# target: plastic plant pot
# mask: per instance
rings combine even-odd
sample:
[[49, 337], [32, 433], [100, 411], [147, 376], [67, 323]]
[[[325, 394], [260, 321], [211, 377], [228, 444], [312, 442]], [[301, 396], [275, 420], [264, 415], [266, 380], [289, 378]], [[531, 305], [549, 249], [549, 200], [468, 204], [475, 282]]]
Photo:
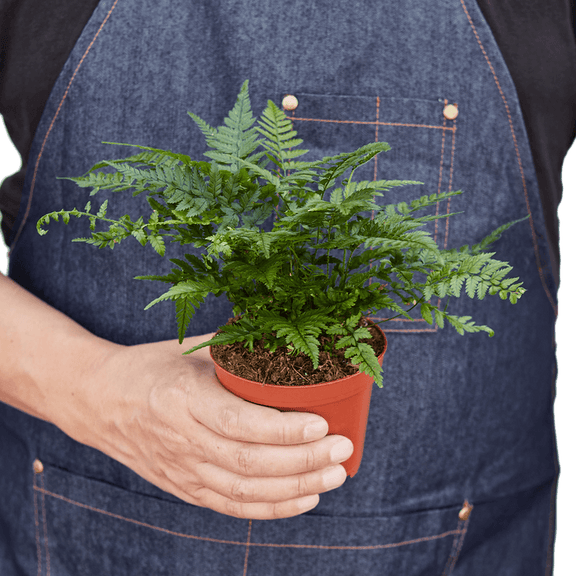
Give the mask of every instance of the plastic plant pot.
[[[286, 386], [256, 382], [232, 374], [214, 361], [217, 377], [223, 386], [238, 397], [256, 404], [275, 408], [285, 411], [297, 411], [315, 413], [325, 418], [329, 426], [329, 434], [336, 434], [345, 436], [351, 440], [354, 446], [354, 451], [351, 457], [343, 463], [348, 476], [353, 477], [358, 471], [362, 458], [373, 380], [370, 376], [360, 372], [344, 378], [324, 383], [298, 386]], [[384, 336], [384, 351], [377, 357], [381, 366], [387, 345], [386, 339]]]

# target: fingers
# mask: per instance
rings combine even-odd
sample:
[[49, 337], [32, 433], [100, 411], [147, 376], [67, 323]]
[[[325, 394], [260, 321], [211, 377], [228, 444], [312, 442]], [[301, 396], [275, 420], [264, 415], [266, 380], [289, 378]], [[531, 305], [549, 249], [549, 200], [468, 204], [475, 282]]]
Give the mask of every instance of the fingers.
[[304, 497], [299, 499], [273, 503], [260, 502], [254, 503], [245, 503], [232, 500], [208, 489], [204, 489], [196, 494], [201, 505], [221, 513], [239, 518], [259, 520], [278, 519], [292, 517], [306, 512], [314, 508], [319, 503], [319, 496], [317, 495]]
[[326, 468], [347, 460], [353, 452], [353, 446], [350, 440], [342, 436], [328, 436], [316, 442], [291, 446], [275, 446], [234, 441], [218, 436], [212, 435], [201, 439], [204, 449], [204, 455], [207, 460], [222, 468], [243, 476], [256, 477], [269, 477], [288, 476]]
[[342, 465], [332, 466], [323, 470], [279, 478], [259, 478], [245, 477], [219, 468], [212, 464], [207, 463], [197, 467], [196, 472], [201, 482], [215, 492], [229, 499], [242, 503], [255, 503], [259, 502], [276, 503], [281, 501], [296, 500], [309, 496], [313, 496], [340, 487], [346, 479], [346, 471]]
[[[312, 414], [281, 411], [247, 402], [227, 391], [217, 380], [212, 364], [202, 350], [185, 358], [172, 352], [173, 344], [168, 342], [125, 350], [130, 366], [139, 366], [138, 357], [146, 358], [142, 372], [149, 383], [147, 387], [127, 385], [120, 396], [122, 408], [115, 418], [116, 447], [110, 451], [145, 478], [189, 503], [210, 508], [221, 513], [241, 518], [266, 519], [291, 517], [312, 509], [319, 502], [319, 494], [337, 488], [345, 481], [346, 473], [340, 463], [348, 459], [354, 450], [351, 441], [343, 436], [327, 436], [328, 424], [322, 417]], [[117, 445], [126, 445], [126, 450], [119, 452]]]
[[198, 393], [189, 399], [189, 410], [197, 420], [218, 434], [228, 438], [246, 442], [280, 445], [298, 444], [318, 440], [328, 433], [328, 423], [318, 415], [296, 412], [281, 412], [275, 409], [250, 403], [237, 397], [224, 388], [214, 376], [214, 380], [204, 380]]
[[[282, 412], [269, 408], [254, 405], [232, 395], [217, 383], [210, 385], [204, 379], [201, 391], [191, 394], [188, 387], [172, 385], [156, 387], [151, 391], [149, 399], [151, 408], [156, 417], [182, 440], [189, 439], [189, 455], [200, 461], [210, 462], [226, 470], [243, 476], [256, 477], [270, 477], [289, 476], [329, 467], [347, 460], [353, 452], [353, 445], [349, 439], [338, 435], [325, 436], [328, 426], [323, 418], [311, 414], [292, 412]], [[319, 425], [308, 435], [310, 423]], [[192, 404], [193, 413], [187, 408]], [[312, 440], [316, 435], [320, 440]]]
[[[314, 508], [319, 503], [319, 495], [314, 493], [291, 498], [292, 494], [312, 490], [330, 482], [334, 484], [343, 482], [347, 474], [341, 465], [331, 470], [331, 480], [317, 478], [300, 479], [296, 478], [289, 479], [287, 490], [279, 483], [272, 487], [266, 485], [266, 479], [244, 479], [232, 474], [223, 475], [221, 470], [207, 465], [203, 473], [211, 478], [197, 483], [186, 483], [181, 476], [181, 471], [170, 478], [165, 477], [172, 485], [164, 488], [183, 500], [195, 505], [209, 508], [220, 513], [240, 518], [261, 519], [259, 520], [286, 518], [301, 514]], [[269, 500], [260, 499], [261, 495]], [[279, 491], [274, 495], [273, 490]]]

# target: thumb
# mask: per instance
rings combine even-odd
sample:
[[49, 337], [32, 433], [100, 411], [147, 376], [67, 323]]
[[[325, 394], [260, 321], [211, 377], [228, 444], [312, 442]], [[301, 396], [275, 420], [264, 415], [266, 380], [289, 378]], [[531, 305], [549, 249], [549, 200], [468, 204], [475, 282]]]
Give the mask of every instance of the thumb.
[[212, 374], [204, 376], [198, 384], [198, 393], [189, 398], [188, 408], [197, 420], [218, 434], [234, 440], [256, 443], [282, 445], [300, 444], [321, 439], [328, 433], [328, 425], [325, 419], [317, 415], [299, 412], [285, 412], [272, 408], [258, 405], [244, 400], [234, 395], [220, 384], [212, 368]]

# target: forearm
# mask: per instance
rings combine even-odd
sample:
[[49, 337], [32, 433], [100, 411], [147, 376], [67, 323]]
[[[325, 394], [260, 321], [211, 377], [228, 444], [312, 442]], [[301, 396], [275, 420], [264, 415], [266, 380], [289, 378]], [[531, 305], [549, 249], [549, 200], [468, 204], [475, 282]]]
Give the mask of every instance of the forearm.
[[67, 421], [73, 418], [73, 412], [79, 412], [78, 404], [86, 401], [86, 395], [77, 393], [84, 382], [83, 374], [99, 363], [117, 346], [93, 335], [69, 318], [32, 295], [10, 279], [0, 274], [0, 400], [34, 416], [53, 423], [64, 429]]
[[326, 436], [328, 425], [322, 418], [308, 414], [281, 412], [244, 401], [224, 389], [217, 379], [206, 347], [186, 357], [181, 352], [208, 339], [210, 334], [188, 338], [181, 347], [177, 340], [134, 346], [122, 346], [100, 339], [0, 274], [0, 400], [34, 416], [53, 423], [74, 439], [99, 450], [130, 468], [146, 480], [188, 502], [238, 517], [263, 519], [289, 517], [305, 512], [317, 504], [318, 494], [341, 486], [347, 474], [339, 463], [348, 459], [353, 449], [350, 439], [335, 435]]

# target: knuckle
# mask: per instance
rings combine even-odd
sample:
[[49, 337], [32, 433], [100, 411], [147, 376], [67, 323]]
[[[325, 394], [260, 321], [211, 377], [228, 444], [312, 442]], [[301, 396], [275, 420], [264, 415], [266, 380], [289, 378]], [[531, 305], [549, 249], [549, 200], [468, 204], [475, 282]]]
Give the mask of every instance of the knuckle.
[[186, 405], [187, 391], [186, 386], [175, 381], [179, 378], [175, 376], [173, 381], [169, 385], [164, 383], [157, 384], [151, 387], [148, 393], [148, 406], [151, 412], [157, 417], [162, 420], [166, 418], [176, 406]]
[[156, 385], [152, 386], [148, 393], [148, 404], [152, 413], [156, 415], [160, 414], [162, 412], [163, 398], [163, 390], [160, 386]]
[[217, 423], [220, 430], [226, 437], [235, 438], [239, 437], [240, 425], [240, 414], [238, 408], [225, 407], [218, 413], [218, 421]]
[[245, 445], [240, 447], [237, 451], [236, 456], [236, 463], [238, 468], [242, 474], [246, 475], [250, 475], [254, 474], [255, 470], [256, 460], [253, 449], [249, 445]]
[[204, 507], [209, 507], [208, 489], [203, 486], [194, 485], [188, 488], [186, 492], [193, 500], [196, 505]]
[[292, 435], [290, 431], [290, 427], [289, 427], [287, 422], [283, 422], [282, 426], [279, 429], [278, 434], [279, 438], [279, 442], [282, 444], [289, 444], [291, 441], [291, 437]]
[[310, 449], [307, 449], [305, 455], [305, 462], [306, 470], [314, 470], [316, 466], [317, 462], [317, 459], [314, 450]]
[[227, 515], [233, 516], [239, 518], [244, 518], [245, 514], [243, 512], [244, 507], [243, 504], [234, 500], [226, 499], [225, 504], [225, 510]]
[[287, 517], [286, 509], [285, 505], [282, 504], [284, 503], [274, 503], [271, 505], [270, 512], [270, 519], [279, 519]]
[[237, 478], [233, 483], [231, 487], [231, 495], [233, 500], [240, 502], [252, 502], [255, 500], [254, 495], [254, 490], [250, 488], [249, 484], [242, 478]]
[[295, 430], [294, 426], [289, 419], [285, 419], [282, 424], [279, 430], [279, 439], [281, 443], [285, 445], [294, 444], [301, 442], [301, 433]]
[[300, 436], [297, 431], [297, 426], [295, 423], [294, 414], [290, 412], [277, 412], [274, 416], [273, 422], [278, 443], [285, 444], [292, 444], [301, 442]]
[[304, 475], [300, 475], [297, 479], [297, 496], [299, 497], [307, 495], [310, 493], [310, 489], [308, 481], [306, 476]]

